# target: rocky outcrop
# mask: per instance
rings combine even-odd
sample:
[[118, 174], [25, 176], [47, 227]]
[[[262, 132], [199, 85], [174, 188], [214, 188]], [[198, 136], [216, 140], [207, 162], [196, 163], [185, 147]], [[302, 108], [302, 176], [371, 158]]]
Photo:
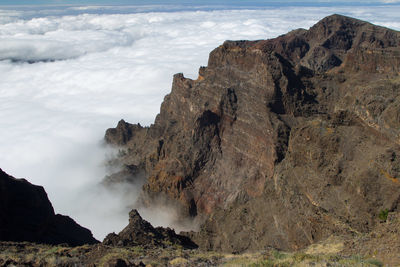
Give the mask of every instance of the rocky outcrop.
[[58, 214], [56, 215], [43, 187], [34, 185], [23, 179], [16, 179], [3, 172], [0, 168], [0, 241], [26, 241], [39, 243], [56, 244], [66, 243], [73, 246], [87, 244], [93, 244], [98, 242], [92, 235], [88, 229], [82, 227], [69, 217]]
[[347, 256], [356, 254], [361, 255], [371, 255], [375, 258], [377, 258], [384, 262], [386, 266], [398, 266], [400, 262], [400, 212], [387, 213], [387, 209], [383, 221], [381, 215], [381, 222], [377, 224], [371, 232], [365, 235], [361, 235], [351, 239], [345, 240], [344, 244], [345, 244], [342, 254]]
[[173, 229], [160, 227], [155, 228], [141, 217], [137, 210], [132, 210], [129, 214], [129, 223], [119, 234], [111, 233], [107, 235], [103, 242], [104, 245], [121, 246], [143, 246], [147, 248], [164, 247], [168, 247], [174, 245], [186, 248], [195, 248], [199, 247], [188, 238], [188, 237], [176, 234]]
[[274, 39], [258, 41], [227, 41], [210, 53], [208, 67], [200, 67], [198, 80], [187, 79], [181, 73], [174, 76], [171, 93], [166, 96], [154, 124], [147, 128], [120, 121], [116, 129], [107, 129], [106, 140], [122, 149], [119, 161], [145, 173], [144, 196], [150, 199], [154, 195], [162, 194], [179, 201], [190, 216], [203, 216], [207, 218], [200, 231], [191, 235], [201, 247], [236, 252], [259, 249], [271, 246], [281, 249], [296, 250], [323, 239], [332, 234], [363, 232], [369, 232], [379, 220], [377, 215], [383, 210], [398, 210], [400, 197], [400, 143], [400, 33], [362, 21], [338, 15], [332, 15], [322, 20], [308, 30], [296, 30]]

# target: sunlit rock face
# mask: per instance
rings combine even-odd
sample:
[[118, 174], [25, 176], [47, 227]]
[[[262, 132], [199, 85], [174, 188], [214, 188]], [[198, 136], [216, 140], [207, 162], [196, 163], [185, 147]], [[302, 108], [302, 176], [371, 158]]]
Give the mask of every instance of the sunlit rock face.
[[149, 206], [153, 197], [161, 194], [179, 202], [185, 215], [205, 217], [200, 232], [189, 234], [201, 247], [235, 252], [273, 247], [283, 249], [298, 249], [325, 238], [334, 233], [369, 232], [378, 220], [378, 214], [382, 209], [397, 210], [400, 197], [399, 166], [400, 102], [400, 33], [362, 21], [338, 15], [332, 15], [322, 20], [308, 30], [300, 29], [274, 39], [258, 41], [227, 41], [210, 53], [208, 67], [200, 68], [198, 80], [191, 80], [178, 73], [174, 78], [171, 93], [166, 96], [154, 124], [147, 128], [120, 121], [117, 128], [106, 130], [106, 141], [121, 148], [119, 160], [133, 170], [145, 172], [147, 180], [143, 188], [143, 198]]

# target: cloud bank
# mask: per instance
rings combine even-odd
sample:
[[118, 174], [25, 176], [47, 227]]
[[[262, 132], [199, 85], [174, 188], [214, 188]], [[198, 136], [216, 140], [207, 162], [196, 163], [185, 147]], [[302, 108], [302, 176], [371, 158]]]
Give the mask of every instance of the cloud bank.
[[[106, 190], [99, 185], [107, 171], [102, 163], [115, 152], [99, 145], [106, 129], [114, 126], [122, 118], [132, 123], [151, 124], [159, 110], [163, 98], [170, 90], [173, 74], [180, 72], [191, 78], [196, 78], [199, 66], [207, 65], [208, 53], [227, 39], [262, 39], [275, 37], [298, 27], [308, 28], [324, 16], [339, 13], [356, 17], [389, 27], [400, 29], [400, 7], [340, 8], [279, 8], [259, 10], [236, 10], [149, 12], [138, 12], [127, 14], [114, 14], [109, 10], [88, 7], [92, 14], [82, 14], [82, 8], [64, 10], [65, 14], [51, 10], [0, 10], [0, 137], [0, 167], [14, 176], [27, 178], [34, 183], [44, 186], [57, 212], [72, 216], [79, 223], [93, 230], [96, 237], [101, 239], [109, 232], [121, 230], [127, 223], [128, 211], [136, 200], [140, 186], [123, 187], [116, 190]], [[155, 218], [156, 212], [144, 211], [145, 217], [150, 218], [155, 225], [168, 225], [172, 221], [162, 216]]]

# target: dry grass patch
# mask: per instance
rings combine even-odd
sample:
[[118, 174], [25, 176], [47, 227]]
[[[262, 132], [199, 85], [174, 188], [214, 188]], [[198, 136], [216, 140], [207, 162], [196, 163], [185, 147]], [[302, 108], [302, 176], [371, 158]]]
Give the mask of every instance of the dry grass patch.
[[186, 259], [181, 257], [177, 257], [179, 258], [176, 258], [170, 261], [169, 264], [172, 266], [185, 266], [187, 265], [189, 261]]

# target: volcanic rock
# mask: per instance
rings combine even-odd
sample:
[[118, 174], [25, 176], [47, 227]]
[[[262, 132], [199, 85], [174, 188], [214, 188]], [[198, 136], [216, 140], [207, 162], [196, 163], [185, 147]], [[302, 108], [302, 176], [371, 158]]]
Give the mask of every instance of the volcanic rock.
[[308, 30], [300, 29], [270, 40], [250, 41], [227, 41], [211, 52], [207, 67], [200, 67], [198, 80], [187, 79], [181, 73], [174, 76], [171, 93], [166, 96], [153, 125], [145, 127], [121, 121], [116, 128], [107, 130], [106, 140], [126, 152], [119, 157], [121, 163], [143, 171], [147, 177], [143, 194], [149, 199], [159, 194], [178, 200], [190, 216], [203, 216], [207, 218], [200, 231], [190, 235], [201, 247], [236, 252], [274, 247], [279, 249], [296, 250], [324, 239], [333, 234], [368, 233], [379, 220], [379, 213], [383, 210], [393, 211], [399, 209], [400, 195], [400, 33], [359, 20], [339, 15], [333, 15], [323, 19]]
[[103, 242], [104, 245], [121, 246], [143, 246], [148, 248], [161, 247], [167, 247], [173, 245], [178, 245], [187, 248], [197, 248], [198, 246], [185, 236], [177, 235], [173, 229], [160, 227], [155, 228], [141, 217], [137, 210], [133, 209], [129, 214], [129, 223], [119, 234], [111, 233], [107, 235]]
[[0, 241], [26, 241], [39, 243], [56, 244], [60, 244], [65, 243], [73, 246], [98, 243], [89, 230], [77, 224], [74, 220], [69, 217], [54, 213], [54, 210], [43, 187], [31, 184], [26, 179], [17, 179], [10, 176], [0, 169]]
[[371, 232], [365, 235], [361, 235], [355, 238], [345, 241], [345, 250], [342, 254], [347, 256], [356, 254], [361, 255], [372, 255], [385, 263], [385, 266], [398, 266], [400, 262], [400, 212], [394, 212], [388, 214], [386, 221], [378, 223]]

